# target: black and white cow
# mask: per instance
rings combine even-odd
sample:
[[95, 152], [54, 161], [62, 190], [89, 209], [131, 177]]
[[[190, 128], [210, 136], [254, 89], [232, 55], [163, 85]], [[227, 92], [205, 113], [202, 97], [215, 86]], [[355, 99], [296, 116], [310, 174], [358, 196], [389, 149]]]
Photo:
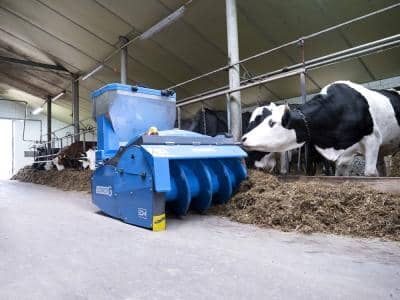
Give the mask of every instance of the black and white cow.
[[243, 136], [242, 141], [244, 147], [249, 150], [272, 152], [281, 152], [300, 147], [306, 142], [310, 142], [320, 154], [329, 160], [336, 162], [336, 175], [347, 175], [350, 162], [357, 153], [365, 156], [365, 176], [378, 176], [377, 165], [378, 156], [385, 156], [397, 151], [400, 143], [400, 94], [394, 90], [372, 90], [348, 81], [337, 81], [323, 88], [319, 94], [315, 96], [308, 102], [295, 109], [291, 109], [287, 106], [279, 106], [255, 128]]
[[[255, 168], [262, 168], [272, 173], [279, 159], [281, 163], [280, 168], [280, 173], [284, 174], [289, 173], [293, 166], [296, 157], [301, 162], [305, 162], [305, 153], [299, 148], [287, 152], [288, 165], [284, 165], [285, 156], [285, 152], [261, 152], [251, 151], [248, 153], [257, 153], [258, 159], [253, 163]], [[317, 171], [319, 167], [325, 175], [333, 175], [334, 172], [330, 162], [323, 158], [315, 149], [311, 147], [308, 153], [308, 165], [305, 171], [307, 175], [315, 175]], [[273, 110], [275, 110], [278, 106], [271, 102], [269, 105], [258, 107], [254, 109], [250, 118], [248, 127], [244, 133], [249, 132], [262, 123], [267, 117], [271, 115]], [[301, 105], [297, 104], [289, 104], [289, 109], [296, 109]], [[300, 169], [304, 165], [300, 162]], [[300, 157], [298, 156], [300, 151]]]

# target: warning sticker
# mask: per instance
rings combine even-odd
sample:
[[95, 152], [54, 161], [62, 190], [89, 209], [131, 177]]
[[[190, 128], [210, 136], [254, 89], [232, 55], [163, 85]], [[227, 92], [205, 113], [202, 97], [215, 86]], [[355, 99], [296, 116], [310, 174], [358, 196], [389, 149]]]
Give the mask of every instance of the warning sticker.
[[160, 214], [162, 215], [154, 216], [153, 217], [153, 231], [161, 231], [165, 230], [166, 224], [166, 218], [165, 214]]

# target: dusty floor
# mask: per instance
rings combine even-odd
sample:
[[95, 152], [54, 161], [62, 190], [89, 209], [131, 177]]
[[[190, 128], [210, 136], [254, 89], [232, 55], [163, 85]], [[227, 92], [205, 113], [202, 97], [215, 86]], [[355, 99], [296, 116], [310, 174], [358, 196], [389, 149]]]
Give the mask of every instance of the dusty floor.
[[366, 239], [362, 240], [329, 235], [306, 235], [261, 229], [250, 225], [234, 223], [220, 217], [191, 215], [181, 220], [168, 218], [167, 231], [157, 233], [131, 226], [97, 213], [97, 209], [90, 203], [90, 195], [78, 192], [65, 192], [49, 187], [13, 181], [0, 181], [0, 299], [213, 299], [400, 299], [400, 243]]

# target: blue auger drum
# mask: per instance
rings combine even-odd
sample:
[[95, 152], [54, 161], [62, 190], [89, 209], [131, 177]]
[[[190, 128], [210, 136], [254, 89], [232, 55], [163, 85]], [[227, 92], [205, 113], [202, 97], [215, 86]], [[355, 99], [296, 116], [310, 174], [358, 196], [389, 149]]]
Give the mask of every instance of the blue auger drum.
[[232, 139], [224, 136], [211, 137], [188, 131], [174, 129], [176, 106], [176, 97], [174, 92], [120, 84], [109, 84], [92, 93], [93, 113], [97, 123], [98, 137], [98, 149], [96, 153], [97, 167], [92, 177], [92, 202], [108, 215], [122, 220], [127, 223], [151, 229], [155, 231], [164, 230], [166, 225], [165, 212], [167, 204], [177, 216], [185, 215], [191, 209], [203, 213], [214, 203], [226, 203], [240, 183], [247, 175], [243, 159], [247, 155]]

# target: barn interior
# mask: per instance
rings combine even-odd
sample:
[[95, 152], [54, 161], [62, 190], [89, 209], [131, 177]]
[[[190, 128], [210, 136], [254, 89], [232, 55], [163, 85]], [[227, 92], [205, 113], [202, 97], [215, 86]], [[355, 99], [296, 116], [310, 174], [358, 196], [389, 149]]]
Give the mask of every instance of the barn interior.
[[[243, 157], [238, 143], [244, 129], [241, 115], [267, 103], [304, 103], [328, 84], [338, 80], [351, 81], [372, 89], [400, 89], [400, 3], [395, 0], [308, 1], [214, 0], [93, 0], [77, 1], [49, 0], [0, 0], [0, 138], [3, 142], [0, 171], [0, 227], [0, 252], [7, 268], [0, 270], [0, 298], [129, 298], [159, 297], [174, 298], [278, 298], [345, 298], [386, 299], [400, 297], [398, 282], [400, 227], [400, 192], [399, 188], [400, 158], [390, 160], [391, 177], [340, 179], [323, 176], [316, 178], [274, 176], [248, 169], [249, 179], [239, 186], [244, 171], [232, 161]], [[154, 130], [195, 128], [194, 122], [202, 122], [200, 134], [211, 135], [206, 118], [206, 109], [221, 116], [228, 134], [219, 141], [192, 134], [172, 139], [181, 148], [156, 156], [158, 137], [142, 138], [144, 157], [153, 156], [152, 165], [169, 155], [170, 172], [166, 169], [153, 170], [154, 191], [150, 188], [153, 206], [156, 201], [157, 184], [166, 178], [172, 183], [166, 201], [186, 201], [185, 213], [193, 206], [199, 207], [202, 214], [190, 213], [183, 218], [167, 214], [168, 230], [160, 235], [140, 227], [152, 228], [139, 221], [129, 222], [130, 213], [119, 217], [121, 207], [112, 212], [109, 206], [90, 195], [93, 188], [94, 170], [60, 170], [54, 160], [61, 151], [75, 143], [83, 143], [84, 148], [97, 143], [103, 159], [110, 159], [119, 149], [105, 146], [113, 133], [118, 137], [133, 133], [140, 124]], [[122, 125], [106, 130], [95, 109], [96, 92], [113, 83], [132, 86], [135, 91], [177, 98], [173, 125], [163, 129], [167, 121], [156, 117], [144, 100], [136, 108], [121, 106], [117, 116], [108, 111], [106, 119]], [[219, 153], [202, 155], [187, 151], [189, 142]], [[210, 208], [213, 197], [234, 198], [224, 206]], [[208, 204], [198, 204], [206, 189], [212, 189]], [[195, 173], [201, 168], [204, 176], [182, 176], [180, 172]], [[194, 161], [181, 165], [175, 162], [179, 156]], [[286, 154], [280, 158], [281, 169], [289, 163]], [[139, 191], [146, 185], [135, 179], [134, 183]], [[267, 292], [264, 287], [266, 278], [273, 284]], [[179, 289], [170, 288], [175, 281], [182, 283]], [[31, 169], [39, 163], [48, 170]], [[77, 165], [89, 160], [87, 152]]]

